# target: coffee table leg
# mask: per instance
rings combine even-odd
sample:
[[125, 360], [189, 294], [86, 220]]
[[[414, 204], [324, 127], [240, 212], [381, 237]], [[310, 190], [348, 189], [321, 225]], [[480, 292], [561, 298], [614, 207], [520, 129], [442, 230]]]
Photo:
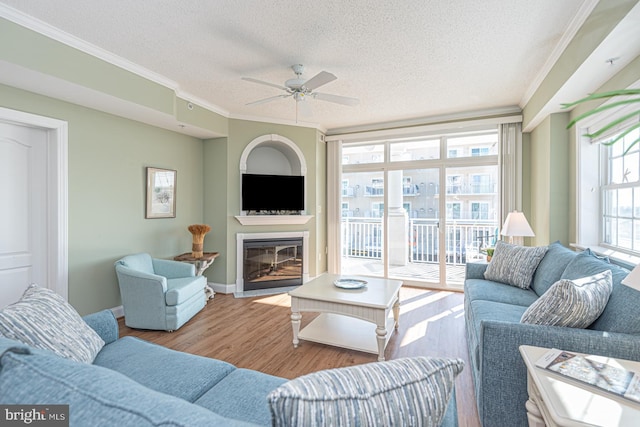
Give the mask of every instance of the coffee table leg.
[[393, 306], [394, 327], [397, 330], [399, 326], [399, 316], [400, 304], [399, 297], [398, 297], [395, 302]]
[[291, 320], [293, 332], [293, 344], [294, 348], [297, 348], [299, 343], [298, 335], [299, 333], [301, 320], [302, 316], [299, 312], [293, 312], [291, 315]]
[[378, 325], [376, 329], [377, 340], [378, 348], [378, 361], [384, 361], [385, 359], [384, 355], [387, 332], [386, 327], [383, 323], [383, 325]]

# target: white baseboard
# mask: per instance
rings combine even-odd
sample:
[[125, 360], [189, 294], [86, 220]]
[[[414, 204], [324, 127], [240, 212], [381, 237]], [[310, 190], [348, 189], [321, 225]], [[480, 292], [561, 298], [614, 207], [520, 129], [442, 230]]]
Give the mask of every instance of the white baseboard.
[[111, 310], [116, 318], [124, 317], [124, 312], [123, 307], [121, 304], [120, 306], [112, 308], [111, 309]]
[[236, 286], [235, 284], [224, 284], [220, 283], [208, 282], [208, 285], [213, 288], [213, 290], [217, 293], [228, 294], [232, 294], [235, 292]]

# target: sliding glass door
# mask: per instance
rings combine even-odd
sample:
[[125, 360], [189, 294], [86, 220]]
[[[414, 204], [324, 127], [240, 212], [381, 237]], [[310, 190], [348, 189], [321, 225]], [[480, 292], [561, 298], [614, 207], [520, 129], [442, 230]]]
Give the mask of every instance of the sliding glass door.
[[347, 275], [365, 275], [402, 279], [407, 284], [459, 288], [463, 283], [465, 262], [482, 259], [482, 248], [494, 243], [497, 232], [498, 204], [497, 130], [491, 130], [462, 136], [444, 136], [397, 141], [376, 142], [343, 146], [341, 194], [341, 273]]

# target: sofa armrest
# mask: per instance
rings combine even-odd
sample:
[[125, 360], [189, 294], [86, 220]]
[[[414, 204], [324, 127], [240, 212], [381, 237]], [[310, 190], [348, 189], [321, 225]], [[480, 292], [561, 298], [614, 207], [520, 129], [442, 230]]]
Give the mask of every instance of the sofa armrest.
[[477, 378], [481, 383], [475, 387], [479, 390], [478, 405], [482, 425], [527, 425], [525, 403], [528, 398], [527, 387], [527, 370], [519, 352], [520, 345], [529, 345], [619, 358], [640, 361], [640, 336], [592, 330], [492, 321], [482, 321], [480, 327], [480, 343], [479, 356], [480, 372]]
[[195, 267], [193, 264], [177, 261], [153, 258], [153, 262], [154, 272], [159, 275], [163, 276], [170, 279], [175, 278], [191, 277], [195, 276]]
[[104, 310], [83, 317], [83, 319], [92, 329], [96, 331], [106, 344], [108, 344], [117, 340], [119, 336], [119, 329], [117, 320], [111, 310]]
[[488, 263], [484, 262], [480, 263], [467, 263], [465, 269], [465, 279], [484, 279], [484, 273], [488, 266]]

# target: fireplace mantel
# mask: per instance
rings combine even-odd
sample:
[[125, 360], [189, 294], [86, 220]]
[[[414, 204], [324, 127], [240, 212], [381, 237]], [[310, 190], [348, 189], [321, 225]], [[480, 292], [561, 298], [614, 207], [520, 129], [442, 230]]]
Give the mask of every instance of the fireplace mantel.
[[234, 217], [243, 225], [291, 225], [306, 224], [314, 215], [239, 215]]

